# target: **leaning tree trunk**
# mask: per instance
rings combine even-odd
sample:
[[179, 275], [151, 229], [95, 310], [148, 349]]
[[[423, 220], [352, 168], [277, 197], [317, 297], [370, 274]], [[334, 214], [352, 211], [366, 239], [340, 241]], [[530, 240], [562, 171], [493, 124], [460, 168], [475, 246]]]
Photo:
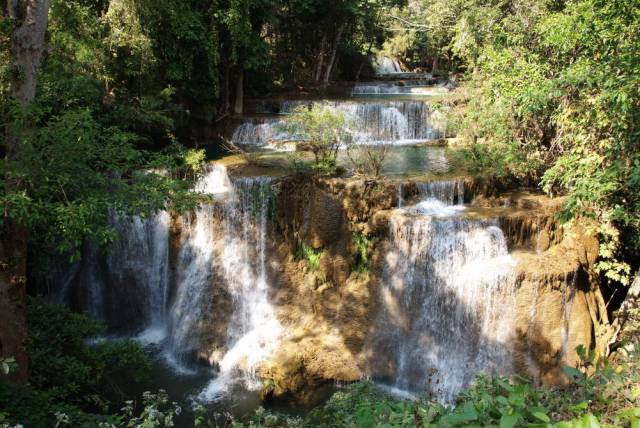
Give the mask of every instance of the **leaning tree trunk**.
[[[10, 206], [5, 208], [2, 228], [0, 232], [1, 239], [0, 246], [0, 357], [14, 357], [19, 366], [19, 371], [12, 376], [13, 381], [26, 382], [28, 378], [28, 361], [26, 349], [27, 328], [26, 323], [26, 260], [28, 233], [27, 228], [10, 218]], [[18, 0], [8, 0], [6, 16], [18, 24], [11, 37], [11, 70], [10, 93], [20, 107], [24, 107], [31, 103], [35, 97], [38, 73], [44, 49], [44, 40], [47, 27], [49, 4], [49, 0], [28, 0], [19, 4]], [[22, 130], [13, 120], [6, 127], [6, 159], [9, 163], [15, 161], [19, 154]], [[20, 189], [20, 183], [11, 177], [6, 177], [4, 185], [7, 193], [15, 192]], [[22, 18], [22, 22], [17, 21]]]
[[433, 58], [432, 64], [432, 68], [431, 73], [434, 74], [438, 71], [439, 62], [439, 58], [437, 54]]
[[320, 82], [321, 77], [324, 63], [325, 50], [326, 40], [326, 33], [322, 36], [320, 52], [319, 52], [317, 65], [314, 76], [314, 81], [316, 84]]
[[342, 24], [339, 28], [336, 34], [334, 41], [330, 58], [326, 68], [325, 73], [323, 80], [324, 85], [327, 85], [329, 82], [331, 74], [335, 61], [337, 53], [338, 48], [346, 25]]

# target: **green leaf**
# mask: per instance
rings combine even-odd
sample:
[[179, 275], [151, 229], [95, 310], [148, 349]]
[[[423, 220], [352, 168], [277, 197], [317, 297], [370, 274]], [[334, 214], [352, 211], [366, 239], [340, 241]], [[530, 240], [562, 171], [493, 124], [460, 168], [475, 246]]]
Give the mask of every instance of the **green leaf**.
[[363, 408], [358, 409], [356, 413], [356, 428], [367, 428], [375, 426], [375, 416], [372, 414], [370, 409], [365, 407], [361, 407]]
[[512, 428], [516, 426], [520, 418], [520, 415], [516, 413], [509, 415], [502, 415], [501, 419], [500, 420], [500, 428]]
[[548, 423], [550, 422], [550, 418], [545, 414], [540, 412], [534, 412], [533, 415], [537, 419], [542, 421]]
[[568, 366], [564, 365], [563, 364], [562, 369], [566, 376], [574, 382], [576, 382], [581, 379], [584, 378], [584, 374], [575, 368]]
[[580, 421], [580, 427], [583, 428], [600, 428], [601, 426], [596, 417], [592, 415], [585, 415]]

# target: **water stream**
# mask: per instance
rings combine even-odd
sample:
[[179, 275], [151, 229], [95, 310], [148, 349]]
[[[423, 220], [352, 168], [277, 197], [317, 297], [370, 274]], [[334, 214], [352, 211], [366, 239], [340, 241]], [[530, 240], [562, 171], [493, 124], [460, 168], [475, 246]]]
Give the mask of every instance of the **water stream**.
[[[382, 309], [377, 322], [386, 327], [370, 338], [372, 348], [377, 350], [378, 357], [374, 358], [373, 374], [387, 372], [383, 380], [396, 391], [429, 392], [443, 400], [450, 401], [481, 372], [510, 372], [511, 335], [515, 278], [513, 274], [514, 261], [508, 252], [506, 240], [496, 221], [468, 219], [463, 216], [463, 184], [454, 180], [420, 185], [421, 201], [416, 205], [396, 210], [390, 221], [391, 245], [385, 256], [384, 271], [380, 294]], [[390, 371], [379, 367], [392, 367]]]
[[[79, 271], [87, 286], [80, 304], [86, 313], [111, 325], [114, 336], [131, 335], [144, 344], [158, 349], [166, 362], [176, 371], [185, 375], [197, 373], [194, 364], [196, 359], [203, 358], [201, 349], [212, 346], [211, 355], [206, 356], [217, 368], [217, 374], [208, 386], [196, 396], [200, 401], [218, 400], [232, 387], [239, 385], [248, 390], [260, 386], [254, 370], [276, 348], [282, 330], [269, 299], [269, 282], [267, 272], [267, 232], [272, 205], [271, 179], [267, 177], [253, 177], [230, 180], [223, 165], [213, 164], [195, 187], [196, 191], [217, 196], [203, 203], [196, 211], [179, 217], [179, 238], [171, 237], [171, 215], [165, 211], [147, 219], [136, 217], [128, 219], [113, 215], [111, 220], [120, 238], [106, 257], [92, 245], [88, 245]], [[176, 238], [178, 243], [173, 267], [170, 245]], [[119, 329], [118, 317], [126, 318], [127, 329]], [[224, 334], [216, 336], [221, 328]]]

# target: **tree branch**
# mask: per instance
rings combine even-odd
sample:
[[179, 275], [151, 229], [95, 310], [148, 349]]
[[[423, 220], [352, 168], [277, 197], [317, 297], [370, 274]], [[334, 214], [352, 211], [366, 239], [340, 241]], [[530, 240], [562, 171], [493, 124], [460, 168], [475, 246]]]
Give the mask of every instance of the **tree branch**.
[[431, 30], [430, 26], [424, 24], [420, 24], [412, 22], [400, 17], [394, 15], [390, 15], [390, 17], [403, 23], [413, 28], [420, 28], [424, 30]]

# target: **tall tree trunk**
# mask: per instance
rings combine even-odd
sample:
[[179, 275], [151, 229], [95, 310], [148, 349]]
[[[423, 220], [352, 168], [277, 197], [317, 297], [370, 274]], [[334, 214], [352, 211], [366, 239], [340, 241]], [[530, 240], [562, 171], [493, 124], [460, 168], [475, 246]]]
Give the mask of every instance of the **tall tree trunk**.
[[370, 61], [371, 50], [373, 46], [373, 39], [372, 39], [369, 44], [368, 48], [367, 49], [367, 55], [363, 56], [363, 58], [360, 64], [357, 72], [355, 76], [355, 81], [358, 82], [360, 81], [360, 77], [363, 69], [366, 64]]
[[229, 66], [227, 65], [224, 72], [223, 93], [223, 104], [222, 109], [221, 116], [227, 115], [230, 110], [230, 96], [229, 79], [230, 81], [229, 72]]
[[433, 58], [432, 67], [431, 73], [434, 74], [438, 71], [439, 60], [437, 55]]
[[320, 51], [318, 56], [318, 60], [316, 68], [314, 77], [314, 81], [316, 84], [320, 82], [321, 77], [324, 63], [325, 50], [326, 44], [326, 33], [324, 33], [322, 38]]
[[329, 82], [331, 74], [335, 61], [337, 52], [345, 27], [343, 23], [339, 28], [336, 34], [332, 48], [331, 55], [325, 71], [323, 82], [326, 86]]
[[[10, 206], [3, 214], [0, 247], [0, 357], [14, 357], [19, 366], [19, 371], [11, 377], [15, 382], [26, 382], [28, 378], [28, 361], [26, 349], [27, 328], [26, 323], [26, 263], [28, 232], [24, 226], [15, 222], [9, 215]], [[10, 83], [10, 94], [21, 107], [28, 106], [35, 97], [38, 73], [44, 49], [44, 41], [48, 20], [49, 0], [28, 0], [19, 4], [17, 0], [9, 0], [7, 6], [7, 17], [16, 21], [23, 18], [11, 36], [11, 47], [12, 75]], [[22, 130], [11, 120], [6, 127], [6, 162], [14, 162], [19, 154]], [[6, 193], [18, 191], [21, 184], [9, 176], [4, 183]], [[24, 10], [18, 10], [20, 5]]]
[[244, 69], [240, 68], [237, 80], [236, 87], [236, 91], [234, 107], [234, 114], [239, 115], [243, 113], [244, 86]]

